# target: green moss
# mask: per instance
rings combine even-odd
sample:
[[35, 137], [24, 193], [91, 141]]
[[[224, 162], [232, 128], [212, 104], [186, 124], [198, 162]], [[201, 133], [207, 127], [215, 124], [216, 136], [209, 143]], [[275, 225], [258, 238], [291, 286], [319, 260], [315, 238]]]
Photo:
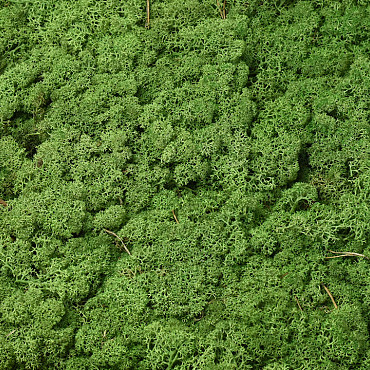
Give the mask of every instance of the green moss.
[[[80, 1], [10, 0], [0, 2], [0, 247], [0, 369], [190, 369], [367, 369], [369, 365], [369, 260], [361, 256], [333, 258], [333, 251], [351, 251], [370, 258], [370, 167], [368, 2], [340, 0], [325, 2], [318, 0], [226, 1], [226, 19], [221, 18], [216, 0], [150, 1], [150, 28], [146, 27], [146, 1]], [[116, 233], [132, 254], [127, 254], [120, 241], [105, 230]], [[324, 287], [329, 289], [337, 305], [337, 310]]]

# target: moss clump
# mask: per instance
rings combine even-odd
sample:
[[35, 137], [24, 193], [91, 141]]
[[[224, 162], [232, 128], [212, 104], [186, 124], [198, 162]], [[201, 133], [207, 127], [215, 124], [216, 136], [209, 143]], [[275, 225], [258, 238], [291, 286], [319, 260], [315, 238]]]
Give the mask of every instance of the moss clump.
[[[140, 0], [0, 1], [0, 253], [0, 369], [92, 369], [299, 369], [369, 369], [370, 272], [368, 259], [361, 257], [326, 258], [334, 251], [349, 251], [370, 257], [370, 149], [369, 108], [370, 81], [368, 1], [227, 1], [226, 19], [221, 19], [216, 0], [151, 1], [150, 28], [146, 28], [146, 2]], [[337, 310], [324, 286], [331, 291]], [[121, 246], [126, 243], [131, 255]]]

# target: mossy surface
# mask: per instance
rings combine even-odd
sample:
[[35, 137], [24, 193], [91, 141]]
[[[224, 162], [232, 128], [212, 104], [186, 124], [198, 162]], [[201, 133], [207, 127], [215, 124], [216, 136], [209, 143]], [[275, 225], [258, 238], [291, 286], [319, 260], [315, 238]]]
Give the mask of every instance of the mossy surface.
[[[146, 27], [146, 1], [138, 0], [3, 0], [0, 9], [0, 369], [328, 369], [370, 369], [370, 261], [362, 256], [327, 259], [335, 251], [348, 251], [370, 257], [370, 6], [367, 0], [318, 0], [226, 1], [226, 19], [222, 19], [215, 0], [150, 1], [150, 28]], [[332, 293], [336, 308], [325, 288]]]

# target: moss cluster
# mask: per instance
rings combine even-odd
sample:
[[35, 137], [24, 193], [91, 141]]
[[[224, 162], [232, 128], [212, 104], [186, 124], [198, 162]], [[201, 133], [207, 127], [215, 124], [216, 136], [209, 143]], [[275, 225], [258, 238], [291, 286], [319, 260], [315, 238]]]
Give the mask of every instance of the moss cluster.
[[[349, 251], [370, 257], [370, 33], [370, 7], [367, 0], [273, 0], [227, 1], [225, 20], [220, 15], [216, 0], [150, 1], [150, 28], [146, 27], [146, 0], [2, 0], [0, 8], [0, 369], [299, 369], [369, 369], [370, 261], [362, 256], [325, 259], [335, 251]], [[330, 291], [338, 308], [334, 307], [326, 288]]]

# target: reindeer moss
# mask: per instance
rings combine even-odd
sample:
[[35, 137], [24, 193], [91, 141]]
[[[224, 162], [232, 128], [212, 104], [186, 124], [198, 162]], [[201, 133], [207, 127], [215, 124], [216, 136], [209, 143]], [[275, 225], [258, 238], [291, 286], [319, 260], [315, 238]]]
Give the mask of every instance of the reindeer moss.
[[[370, 118], [369, 3], [365, 0], [321, 0], [226, 1], [226, 19], [222, 19], [216, 1], [176, 0], [150, 1], [150, 28], [146, 27], [146, 1], [44, 0], [3, 0], [0, 9], [0, 369], [328, 369], [369, 369], [370, 260], [362, 256], [333, 258], [333, 251], [347, 251], [370, 257]], [[324, 287], [331, 291], [337, 310]]]

